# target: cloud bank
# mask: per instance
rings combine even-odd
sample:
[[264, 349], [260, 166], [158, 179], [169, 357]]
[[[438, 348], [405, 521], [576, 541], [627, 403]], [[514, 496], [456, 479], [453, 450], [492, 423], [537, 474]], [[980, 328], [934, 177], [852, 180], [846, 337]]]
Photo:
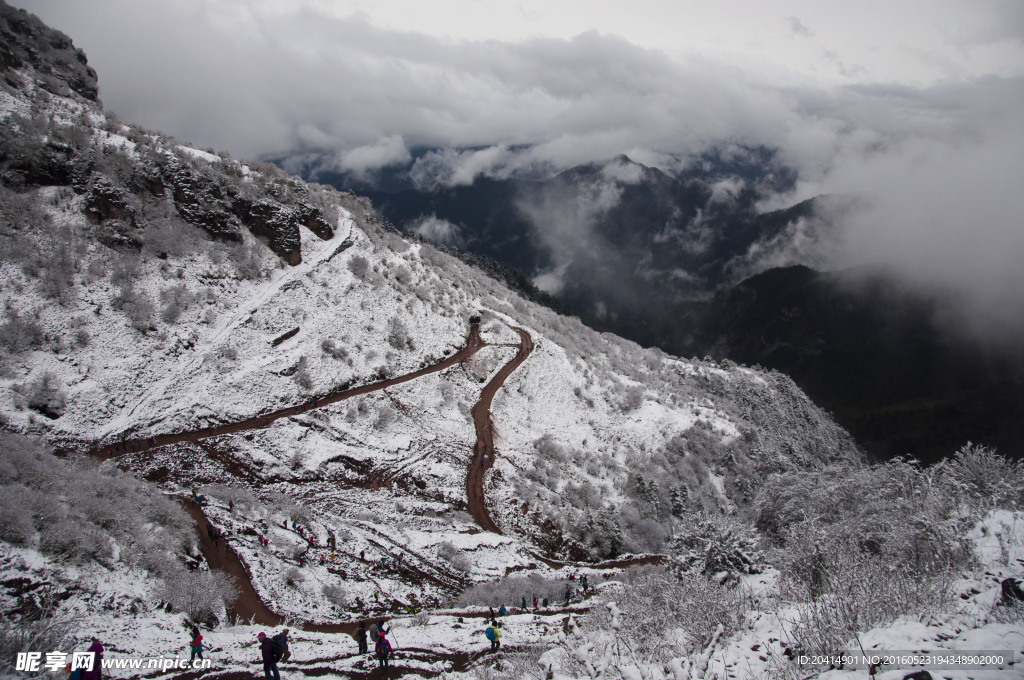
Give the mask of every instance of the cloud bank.
[[[969, 6], [948, 2], [901, 6], [889, 14], [832, 22], [813, 5], [794, 4], [762, 26], [744, 26], [792, 60], [761, 66], [763, 50], [740, 54], [671, 51], [595, 30], [554, 37], [472, 39], [458, 26], [450, 36], [417, 32], [396, 19], [391, 29], [358, 14], [340, 15], [314, 3], [104, 0], [82, 3], [31, 0], [18, 3], [71, 35], [98, 69], [103, 102], [126, 119], [247, 158], [270, 154], [323, 159], [324, 167], [363, 173], [410, 160], [411, 148], [443, 148], [416, 160], [412, 177], [423, 189], [469, 183], [477, 176], [553, 171], [622, 154], [668, 171], [709, 148], [732, 145], [767, 146], [800, 175], [797, 192], [774, 198], [781, 206], [822, 192], [861, 196], [863, 209], [842, 212], [842, 242], [829, 244], [827, 264], [836, 267], [869, 262], [888, 262], [922, 285], [953, 288], [970, 301], [969, 307], [1017, 330], [1024, 315], [1024, 226], [1020, 177], [1024, 176], [1024, 138], [1020, 118], [1024, 96], [1024, 5], [996, 0]], [[570, 205], [557, 208], [576, 221], [605, 206]], [[871, 57], [874, 35], [883, 37], [885, 61]], [[913, 35], [934, 14], [929, 34]], [[891, 75], [879, 70], [887, 59], [894, 66]], [[726, 200], [733, 188], [722, 184], [719, 195]], [[760, 2], [747, 9], [761, 19]]]

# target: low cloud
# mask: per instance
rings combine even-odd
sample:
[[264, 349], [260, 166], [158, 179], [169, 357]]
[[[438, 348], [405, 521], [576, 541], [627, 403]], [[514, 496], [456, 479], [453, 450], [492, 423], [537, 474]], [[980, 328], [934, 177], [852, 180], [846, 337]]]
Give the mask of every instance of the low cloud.
[[[536, 38], [517, 42], [456, 40], [380, 28], [359, 17], [338, 18], [317, 12], [309, 4], [103, 1], [95, 3], [55, 3], [31, 0], [19, 3], [73, 36], [99, 72], [102, 100], [125, 119], [245, 157], [268, 155], [329, 158], [339, 168], [362, 172], [409, 160], [411, 148], [444, 148], [415, 160], [412, 177], [421, 188], [466, 184], [481, 175], [498, 177], [547, 173], [623, 154], [671, 172], [708, 149], [727, 145], [777, 148], [784, 163], [799, 173], [798, 191], [770, 201], [783, 206], [820, 193], [861, 196], [863, 207], [836, 217], [841, 240], [823, 244], [822, 252], [800, 254], [830, 267], [884, 261], [917, 285], [956, 290], [972, 314], [994, 328], [1017, 329], [1024, 318], [1024, 229], [1020, 228], [1024, 158], [1020, 113], [1024, 108], [1024, 84], [1020, 56], [1024, 23], [1020, 2], [1000, 2], [964, 9], [956, 43], [941, 53], [906, 52], [908, 61], [939, 63], [947, 78], [917, 86], [870, 79], [856, 61], [821, 46], [821, 16], [792, 18], [777, 24], [825, 64], [840, 61], [849, 79], [826, 86], [784, 70], [756, 72], [740, 58], [731, 62], [707, 56], [670, 54], [593, 31], [570, 38]], [[536, 204], [520, 206], [536, 223], [550, 225], [549, 239], [562, 239], [561, 252], [587, 258], [603, 245], [584, 225], [615, 193], [596, 188], [594, 195], [579, 197], [540, 196]], [[721, 185], [721, 198], [732, 195], [729, 186]]]
[[389, 166], [408, 163], [412, 158], [400, 134], [380, 138], [370, 144], [339, 153], [339, 157], [333, 169], [350, 171], [360, 175]]
[[409, 226], [413, 232], [433, 242], [460, 248], [463, 244], [463, 238], [459, 227], [449, 221], [439, 218], [435, 215], [429, 215], [420, 218]]

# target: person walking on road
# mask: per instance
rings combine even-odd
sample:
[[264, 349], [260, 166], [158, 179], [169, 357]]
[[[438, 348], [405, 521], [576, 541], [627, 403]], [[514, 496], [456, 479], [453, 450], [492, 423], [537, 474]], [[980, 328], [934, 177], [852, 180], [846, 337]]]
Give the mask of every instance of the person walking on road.
[[265, 632], [260, 632], [257, 637], [259, 641], [262, 657], [265, 680], [281, 680], [279, 671], [277, 665], [277, 659], [275, 655], [275, 645], [271, 638], [267, 636]]
[[202, 649], [203, 649], [202, 640], [202, 636], [197, 626], [193, 625], [191, 628], [191, 638], [190, 645], [191, 653], [190, 662], [194, 662], [196, 658], [203, 660]]
[[491, 643], [491, 651], [497, 651], [500, 647], [501, 630], [493, 623], [485, 629], [485, 634], [487, 638]]
[[104, 646], [97, 638], [93, 638], [92, 642], [87, 651], [93, 653], [93, 665], [91, 670], [83, 670], [81, 676], [82, 680], [102, 680], [103, 676], [102, 669], [102, 663], [104, 650]]
[[379, 634], [375, 647], [375, 651], [382, 668], [388, 668], [388, 661], [393, 651], [392, 647], [386, 636], [386, 633], [382, 630]]
[[364, 654], [368, 652], [367, 637], [367, 630], [365, 621], [361, 621], [356, 632], [356, 638], [358, 646], [358, 654]]

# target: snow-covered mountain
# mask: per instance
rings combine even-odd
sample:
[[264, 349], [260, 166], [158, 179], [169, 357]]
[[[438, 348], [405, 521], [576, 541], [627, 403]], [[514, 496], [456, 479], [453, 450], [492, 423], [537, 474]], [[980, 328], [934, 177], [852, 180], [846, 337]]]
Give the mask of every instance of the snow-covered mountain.
[[[801, 526], [786, 492], [797, 480], [863, 474], [853, 440], [783, 375], [721, 362], [682, 359], [603, 333], [520, 297], [478, 269], [386, 228], [365, 199], [287, 176], [272, 166], [238, 161], [122, 122], [98, 104], [95, 78], [70, 40], [26, 14], [0, 4], [4, 48], [0, 89], [0, 409], [4, 463], [0, 573], [6, 626], [0, 633], [4, 659], [49, 643], [83, 647], [95, 635], [117, 656], [180, 654], [182, 613], [203, 625], [218, 669], [241, 673], [254, 662], [253, 626], [293, 622], [294, 674], [363, 677], [372, 666], [347, 637], [358, 619], [394, 617], [403, 669], [431, 677], [458, 673], [581, 676], [606, 673], [621, 610], [593, 593], [658, 589], [682, 598], [680, 586], [725, 604], [729, 630], [680, 633], [670, 657], [646, 659], [648, 677], [701, 677], [699, 652], [742, 645], [761, 635], [770, 656], [739, 655], [762, 672], [793, 644], [779, 624], [751, 624], [734, 588], [743, 580], [765, 610], [780, 573], [767, 568], [751, 519], [757, 516], [763, 540], [791, 545], [778, 517]], [[483, 657], [482, 607], [562, 600], [573, 602], [510, 615], [503, 628], [507, 653]], [[625, 568], [669, 562], [686, 575], [678, 586], [663, 569], [620, 576]], [[989, 558], [990, 575], [970, 596], [991, 597], [996, 562], [1010, 573], [1012, 559]], [[588, 574], [590, 587], [579, 593], [569, 575]], [[844, 514], [833, 510], [810, 520], [835, 523]], [[892, 542], [888, 527], [872, 537], [883, 548]], [[994, 530], [1012, 543], [1020, 533], [1012, 528]], [[1002, 504], [1017, 497], [1012, 476]], [[892, 498], [916, 498], [893, 487]]]

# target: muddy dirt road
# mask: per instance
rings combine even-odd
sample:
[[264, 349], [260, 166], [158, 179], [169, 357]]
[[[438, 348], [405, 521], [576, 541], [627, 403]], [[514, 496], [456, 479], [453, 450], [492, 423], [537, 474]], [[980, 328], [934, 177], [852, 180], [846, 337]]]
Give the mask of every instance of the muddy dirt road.
[[514, 358], [502, 367], [499, 371], [483, 389], [479, 400], [472, 409], [472, 416], [476, 430], [477, 438], [466, 479], [467, 501], [470, 514], [481, 528], [491, 532], [501, 534], [500, 530], [489, 516], [484, 496], [484, 473], [493, 465], [496, 453], [493, 442], [493, 426], [490, 410], [494, 396], [514, 370], [522, 364], [533, 350], [532, 336], [522, 328], [513, 328], [520, 336], [519, 348]]

